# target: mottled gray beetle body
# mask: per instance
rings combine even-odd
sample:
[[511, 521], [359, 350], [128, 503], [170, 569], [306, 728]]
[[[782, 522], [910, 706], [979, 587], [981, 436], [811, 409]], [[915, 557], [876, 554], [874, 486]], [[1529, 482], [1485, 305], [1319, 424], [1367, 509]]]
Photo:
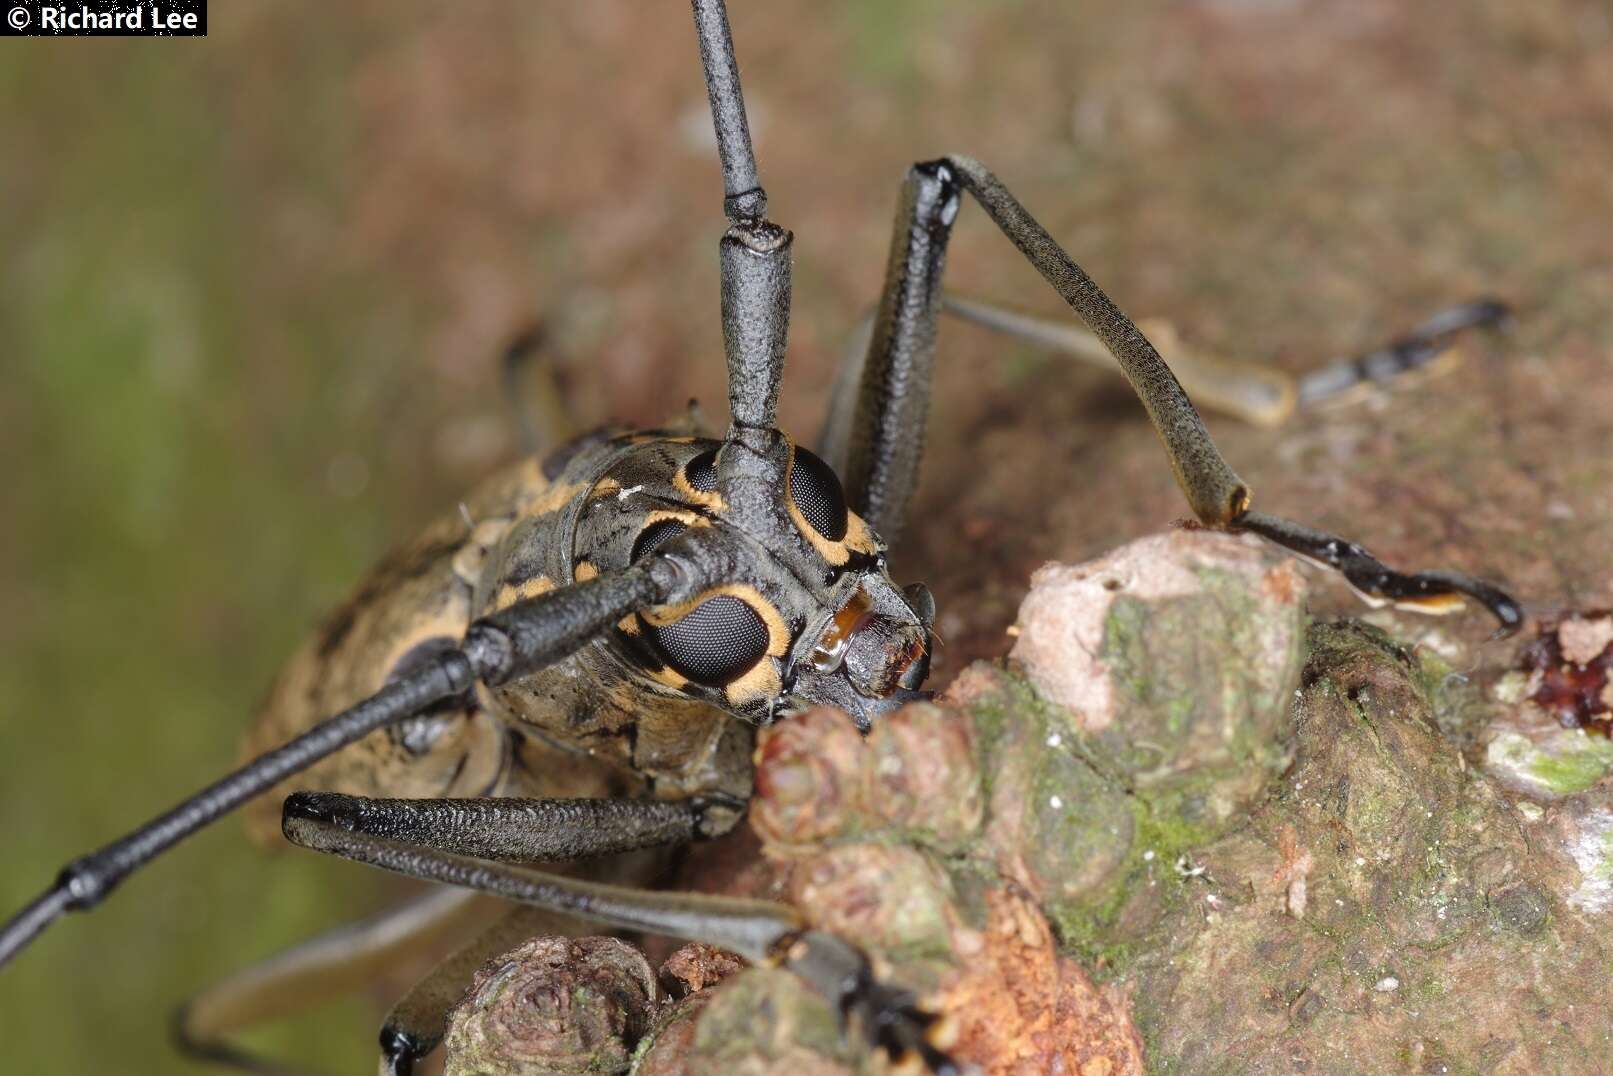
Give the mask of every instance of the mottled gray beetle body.
[[[667, 430], [613, 435], [604, 431], [577, 438], [542, 461], [526, 460], [489, 479], [454, 512], [382, 563], [285, 669], [246, 739], [248, 757], [285, 741], [372, 692], [437, 649], [455, 644], [472, 621], [553, 589], [625, 567], [687, 528], [724, 528], [751, 551], [744, 575], [674, 607], [636, 613], [556, 665], [437, 707], [432, 713], [378, 732], [287, 783], [297, 788], [391, 797], [646, 795], [667, 800], [709, 795], [739, 805], [750, 795], [752, 727], [775, 719], [785, 699], [811, 680], [812, 698], [833, 698], [864, 720], [918, 686], [927, 665], [929, 604], [915, 595], [916, 613], [885, 572], [882, 544], [859, 517], [847, 510], [832, 472], [808, 452], [784, 441], [791, 488], [811, 499], [777, 506], [789, 523], [758, 537], [715, 489], [713, 462], [725, 442]], [[728, 669], [682, 667], [663, 642], [698, 607], [720, 598], [743, 646]], [[249, 824], [259, 840], [272, 840], [279, 830], [278, 800], [272, 796], [256, 801]], [[738, 819], [737, 809], [711, 814], [718, 829]]]

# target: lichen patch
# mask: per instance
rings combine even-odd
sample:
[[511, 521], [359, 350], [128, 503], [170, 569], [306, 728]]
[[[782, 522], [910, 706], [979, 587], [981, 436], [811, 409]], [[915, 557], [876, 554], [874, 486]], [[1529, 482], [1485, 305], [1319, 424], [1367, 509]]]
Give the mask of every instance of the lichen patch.
[[1587, 913], [1596, 914], [1613, 907], [1613, 810], [1598, 808], [1581, 819], [1578, 832], [1565, 848], [1579, 869], [1581, 882], [1567, 897], [1569, 904]]

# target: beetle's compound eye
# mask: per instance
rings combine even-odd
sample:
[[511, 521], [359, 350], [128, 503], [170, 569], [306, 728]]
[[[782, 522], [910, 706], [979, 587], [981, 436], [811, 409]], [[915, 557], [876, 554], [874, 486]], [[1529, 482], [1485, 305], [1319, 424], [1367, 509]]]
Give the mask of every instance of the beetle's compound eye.
[[823, 538], [835, 542], [842, 540], [847, 533], [849, 517], [844, 491], [838, 478], [828, 464], [811, 452], [796, 446], [789, 478], [790, 495], [802, 517]]
[[662, 545], [667, 541], [687, 529], [687, 525], [679, 520], [664, 519], [655, 522], [644, 528], [635, 540], [631, 553], [631, 561], [635, 563]]
[[691, 681], [711, 687], [724, 686], [745, 673], [766, 655], [769, 641], [768, 630], [760, 615], [740, 598], [729, 595], [717, 595], [702, 602], [680, 619], [663, 626], [650, 626], [650, 634], [672, 668]]
[[[692, 682], [713, 687], [722, 687], [746, 672], [766, 654], [770, 634], [761, 616], [742, 599], [725, 594], [707, 599], [678, 620], [659, 626], [644, 622], [647, 635], [671, 668]], [[645, 527], [633, 544], [632, 559], [636, 562], [686, 529], [686, 525], [676, 520], [660, 520]]]
[[716, 468], [717, 449], [713, 448], [691, 459], [685, 467], [685, 476], [690, 486], [697, 491], [708, 493], [715, 491], [717, 483]]

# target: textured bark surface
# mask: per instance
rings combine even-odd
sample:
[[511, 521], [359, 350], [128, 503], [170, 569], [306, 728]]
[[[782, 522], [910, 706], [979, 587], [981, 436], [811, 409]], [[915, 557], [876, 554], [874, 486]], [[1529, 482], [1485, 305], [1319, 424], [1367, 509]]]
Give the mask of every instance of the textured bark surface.
[[611, 937], [538, 937], [483, 966], [451, 1018], [445, 1043], [447, 1059], [445, 1076], [540, 1076], [625, 1071], [634, 1045], [645, 1033], [658, 995], [654, 974], [642, 954], [626, 943]]
[[1613, 1055], [1613, 1021], [1596, 997], [1613, 961], [1606, 928], [1574, 895], [1585, 882], [1561, 863], [1564, 841], [1547, 834], [1545, 819], [1468, 761], [1436, 721], [1446, 675], [1376, 630], [1350, 622], [1314, 627], [1304, 687], [1294, 709], [1294, 764], [1237, 831], [1193, 851], [1194, 876], [1138, 947], [1125, 974], [1153, 1067], [1160, 1071], [1321, 1072], [1602, 1072]]
[[[909, 706], [861, 737], [842, 713], [813, 710], [764, 734], [752, 821], [764, 858], [732, 876], [731, 890], [776, 895], [868, 950], [883, 976], [909, 987], [948, 1022], [955, 1054], [987, 1073], [1599, 1073], [1613, 1056], [1613, 1017], [1600, 1001], [1613, 960], [1613, 785], [1605, 736], [1555, 725], [1539, 655], [1545, 646], [1560, 676], [1595, 667], [1608, 645], [1594, 618], [1567, 618], [1505, 647], [1515, 667], [1452, 669], [1456, 652], [1409, 646], [1359, 620], [1308, 622], [1305, 584], [1292, 563], [1249, 539], [1181, 530], [1143, 539], [1086, 565], [1045, 567], [1023, 604], [1009, 661], [971, 667], [937, 703]], [[828, 1006], [782, 971], [728, 967], [697, 946], [674, 956], [662, 974], [684, 996], [663, 1002], [632, 1063], [639, 1074], [883, 1072], [839, 1033]], [[1529, 766], [1512, 743], [1549, 718], [1557, 732], [1531, 739]]]

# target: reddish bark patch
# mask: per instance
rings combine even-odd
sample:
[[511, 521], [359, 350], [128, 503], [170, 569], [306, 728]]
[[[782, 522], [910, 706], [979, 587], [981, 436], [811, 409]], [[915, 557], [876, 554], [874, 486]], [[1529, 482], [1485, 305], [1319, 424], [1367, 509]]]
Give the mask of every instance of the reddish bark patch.
[[746, 967], [744, 960], [731, 952], [707, 944], [695, 942], [685, 945], [664, 962], [660, 969], [661, 981], [675, 997], [699, 992]]
[[1613, 731], [1613, 641], [1606, 643], [1598, 652], [1589, 653], [1583, 643], [1584, 638], [1594, 634], [1596, 625], [1613, 619], [1613, 613], [1601, 611], [1566, 615], [1542, 624], [1538, 638], [1523, 649], [1520, 666], [1531, 673], [1532, 700], [1553, 715], [1566, 728], [1581, 728], [1607, 737]]

